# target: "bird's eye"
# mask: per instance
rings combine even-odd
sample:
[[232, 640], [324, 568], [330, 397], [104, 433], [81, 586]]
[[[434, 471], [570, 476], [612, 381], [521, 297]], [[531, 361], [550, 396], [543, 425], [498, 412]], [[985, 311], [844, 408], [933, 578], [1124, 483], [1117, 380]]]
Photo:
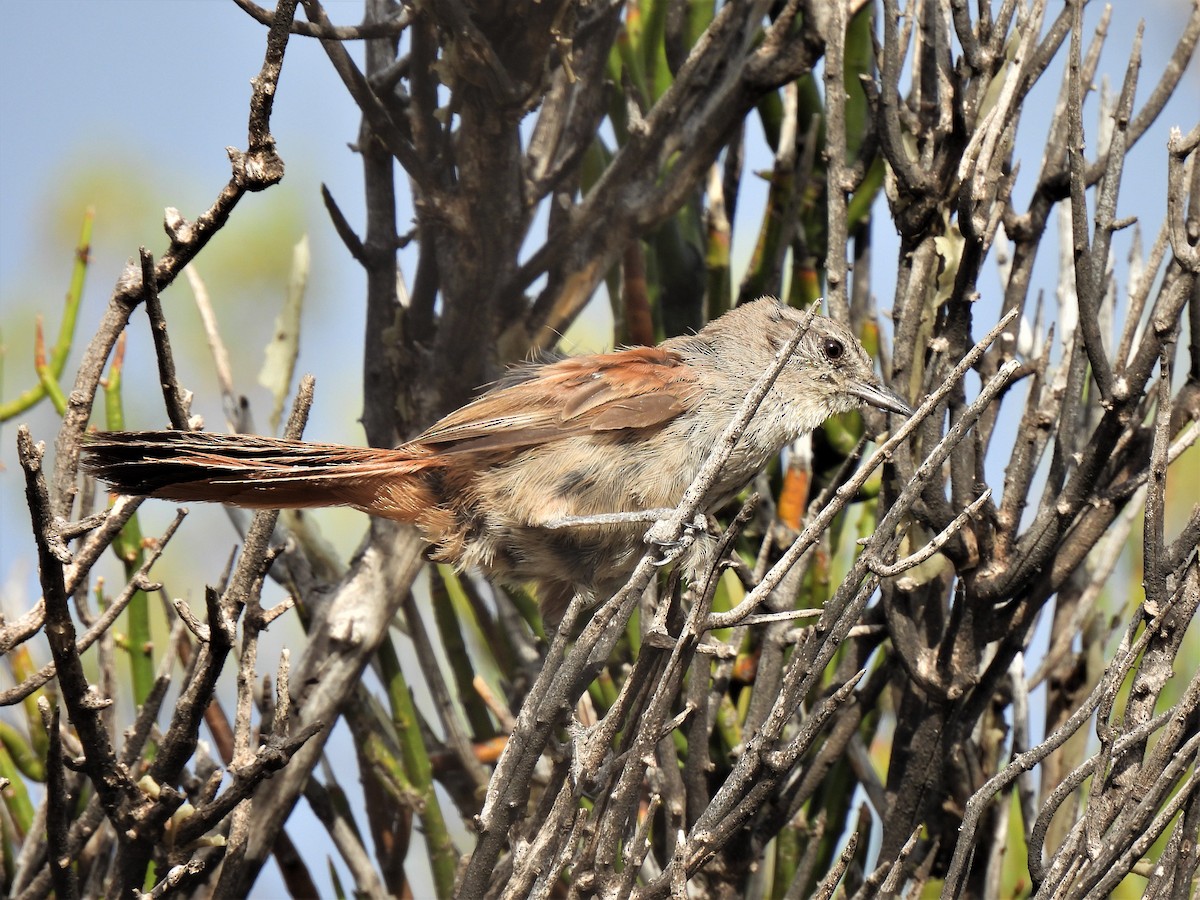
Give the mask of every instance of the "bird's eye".
[[834, 338], [827, 338], [823, 343], [822, 350], [827, 359], [831, 361], [835, 361], [841, 358], [844, 353], [844, 346], [841, 341]]

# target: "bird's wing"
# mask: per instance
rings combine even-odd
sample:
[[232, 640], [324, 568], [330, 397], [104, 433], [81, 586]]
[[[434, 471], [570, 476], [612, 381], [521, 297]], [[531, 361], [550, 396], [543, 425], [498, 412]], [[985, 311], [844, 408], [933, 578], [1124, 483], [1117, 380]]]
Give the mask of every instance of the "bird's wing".
[[660, 425], [693, 406], [701, 393], [694, 372], [676, 352], [659, 348], [632, 348], [605, 354], [570, 358], [547, 364], [523, 367], [481, 397], [443, 418], [412, 442], [443, 453], [509, 449], [539, 444], [589, 432], [643, 429]]

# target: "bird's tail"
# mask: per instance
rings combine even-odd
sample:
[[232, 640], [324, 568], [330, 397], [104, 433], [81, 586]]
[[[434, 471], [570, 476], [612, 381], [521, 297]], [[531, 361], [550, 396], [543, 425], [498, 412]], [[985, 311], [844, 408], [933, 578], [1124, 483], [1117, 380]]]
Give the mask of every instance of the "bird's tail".
[[244, 435], [175, 431], [95, 433], [84, 445], [83, 468], [111, 486], [114, 492], [186, 502], [218, 502], [242, 507], [269, 509], [348, 506], [376, 515], [412, 523], [438, 505], [429, 480], [421, 476], [441, 466], [437, 457], [417, 445], [395, 449], [360, 448]]

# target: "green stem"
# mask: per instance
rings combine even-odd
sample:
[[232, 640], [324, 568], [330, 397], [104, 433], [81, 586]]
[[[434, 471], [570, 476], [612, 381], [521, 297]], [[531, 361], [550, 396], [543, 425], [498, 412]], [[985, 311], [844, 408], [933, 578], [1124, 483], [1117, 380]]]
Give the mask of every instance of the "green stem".
[[402, 762], [410, 784], [420, 800], [419, 813], [426, 840], [436, 891], [439, 898], [452, 897], [458, 856], [446, 826], [446, 822], [434, 789], [432, 766], [422, 737], [416, 709], [393, 644], [390, 640], [384, 639], [377, 653], [388, 692], [394, 724], [400, 745]]
[[65, 298], [64, 309], [58, 337], [44, 372], [42, 366], [37, 367], [38, 383], [8, 403], [0, 403], [0, 421], [5, 421], [32, 407], [49, 394], [61, 416], [65, 411], [66, 405], [58, 380], [63, 371], [73, 343], [88, 263], [94, 216], [94, 209], [88, 208], [85, 212], [68, 291]]
[[[135, 704], [140, 706], [150, 694], [155, 680], [155, 670], [148, 595], [139, 589], [134, 594], [126, 610], [127, 647]], [[124, 527], [112, 545], [114, 552], [122, 562], [126, 578], [132, 578], [144, 565], [143, 537], [136, 513]], [[115, 431], [124, 430], [124, 420], [121, 393], [122, 358], [119, 352], [110, 368], [105, 391], [106, 428]]]
[[455, 608], [466, 609], [470, 606], [455, 572], [450, 566], [441, 565], [431, 568], [432, 607], [445, 654], [454, 678], [459, 700], [471, 729], [473, 739], [484, 740], [496, 735], [488, 709], [474, 687], [475, 673]]
[[[3, 791], [3, 800], [13, 822], [21, 835], [27, 834], [34, 818], [34, 808], [27, 791], [22, 775], [26, 767], [24, 763], [17, 760], [10, 751], [10, 745], [27, 746], [10, 724], [0, 721], [0, 777], [8, 779], [10, 783]], [[44, 781], [45, 773], [43, 765], [40, 770], [41, 777], [35, 780]], [[10, 739], [10, 732], [15, 735], [15, 739]]]

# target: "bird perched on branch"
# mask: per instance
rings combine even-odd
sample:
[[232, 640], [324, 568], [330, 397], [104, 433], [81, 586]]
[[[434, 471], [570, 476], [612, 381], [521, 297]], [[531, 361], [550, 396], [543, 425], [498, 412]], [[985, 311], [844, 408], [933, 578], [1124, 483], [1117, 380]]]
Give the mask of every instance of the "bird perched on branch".
[[[576, 590], [603, 599], [622, 585], [644, 552], [647, 517], [677, 505], [718, 438], [778, 351], [803, 324], [804, 314], [766, 297], [731, 310], [693, 335], [671, 338], [658, 345], [518, 366], [478, 398], [443, 418], [410, 442], [393, 449], [362, 448], [260, 437], [171, 431], [99, 433], [85, 445], [85, 468], [122, 493], [182, 501], [210, 501], [251, 508], [352, 507], [374, 515], [415, 524], [432, 547], [433, 559], [479, 570], [505, 583], [534, 581], [546, 619], [556, 623]], [[736, 495], [782, 448], [832, 415], [867, 404], [905, 416], [911, 409], [880, 382], [862, 345], [844, 325], [820, 316], [813, 318], [701, 505], [710, 512]]]

